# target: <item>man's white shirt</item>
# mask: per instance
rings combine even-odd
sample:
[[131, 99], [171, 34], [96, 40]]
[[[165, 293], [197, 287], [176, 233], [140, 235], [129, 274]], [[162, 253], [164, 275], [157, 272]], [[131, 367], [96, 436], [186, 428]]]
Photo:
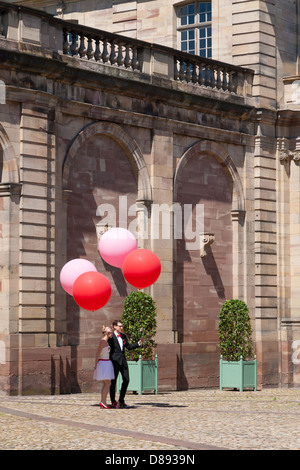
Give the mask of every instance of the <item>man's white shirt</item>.
[[120, 346], [121, 350], [123, 350], [123, 341], [121, 335], [118, 337], [118, 333], [113, 333], [116, 334], [117, 338], [118, 341]]

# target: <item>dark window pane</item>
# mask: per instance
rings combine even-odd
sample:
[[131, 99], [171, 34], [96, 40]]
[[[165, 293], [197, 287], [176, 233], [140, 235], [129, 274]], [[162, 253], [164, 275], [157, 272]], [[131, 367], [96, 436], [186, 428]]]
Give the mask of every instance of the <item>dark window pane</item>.
[[206, 11], [206, 2], [199, 2], [199, 12], [202, 13]]

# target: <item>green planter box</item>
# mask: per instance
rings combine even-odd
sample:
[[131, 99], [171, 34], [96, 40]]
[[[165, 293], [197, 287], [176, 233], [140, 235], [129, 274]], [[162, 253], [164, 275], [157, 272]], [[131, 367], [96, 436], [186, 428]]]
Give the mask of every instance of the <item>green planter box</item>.
[[[129, 373], [130, 382], [127, 391], [137, 391], [139, 395], [144, 391], [154, 391], [157, 395], [158, 391], [158, 360], [156, 355], [154, 360], [142, 360], [140, 355], [138, 361], [128, 361]], [[120, 373], [117, 380], [117, 391], [119, 392], [121, 388], [122, 382], [122, 378]]]
[[246, 388], [253, 388], [255, 391], [257, 388], [257, 361], [255, 356], [254, 360], [250, 361], [244, 361], [241, 356], [240, 361], [229, 361], [223, 360], [221, 355], [220, 364], [220, 391], [224, 388], [236, 388], [242, 391]]

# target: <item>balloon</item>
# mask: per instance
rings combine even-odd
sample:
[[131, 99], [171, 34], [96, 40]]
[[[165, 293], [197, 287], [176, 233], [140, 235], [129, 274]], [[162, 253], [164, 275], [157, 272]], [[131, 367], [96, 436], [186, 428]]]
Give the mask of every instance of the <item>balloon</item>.
[[121, 268], [124, 260], [128, 254], [137, 248], [137, 243], [135, 238], [132, 233], [127, 230], [123, 228], [112, 228], [105, 232], [102, 236], [99, 243], [99, 251], [102, 258], [109, 264], [116, 267]]
[[111, 294], [111, 286], [109, 280], [102, 274], [98, 272], [86, 272], [78, 277], [74, 283], [73, 288], [73, 296], [75, 301], [78, 305], [86, 310], [90, 310], [92, 311], [97, 310], [101, 308], [107, 303], [110, 298]]
[[76, 279], [82, 274], [89, 271], [96, 271], [96, 267], [89, 261], [84, 259], [73, 259], [64, 265], [60, 273], [60, 281], [63, 288], [66, 292], [72, 295], [73, 285]]
[[159, 259], [156, 254], [149, 250], [145, 249], [138, 249], [128, 254], [123, 263], [122, 268], [123, 274], [125, 278], [130, 284], [139, 289], [147, 287], [153, 284], [158, 278], [160, 274], [161, 270], [161, 264]]

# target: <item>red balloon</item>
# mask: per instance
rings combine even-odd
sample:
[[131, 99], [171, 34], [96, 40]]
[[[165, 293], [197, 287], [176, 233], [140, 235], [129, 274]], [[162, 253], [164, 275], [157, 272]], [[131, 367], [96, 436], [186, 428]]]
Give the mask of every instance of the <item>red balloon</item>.
[[78, 305], [86, 310], [92, 311], [97, 310], [101, 308], [107, 303], [110, 298], [111, 294], [111, 286], [109, 281], [102, 273], [92, 271], [81, 274], [75, 281], [73, 285], [73, 296], [75, 301]]
[[156, 254], [149, 250], [145, 249], [136, 249], [127, 255], [122, 265], [122, 269], [124, 277], [130, 284], [139, 289], [147, 287], [153, 284], [158, 278], [161, 272], [161, 264], [159, 259]]

